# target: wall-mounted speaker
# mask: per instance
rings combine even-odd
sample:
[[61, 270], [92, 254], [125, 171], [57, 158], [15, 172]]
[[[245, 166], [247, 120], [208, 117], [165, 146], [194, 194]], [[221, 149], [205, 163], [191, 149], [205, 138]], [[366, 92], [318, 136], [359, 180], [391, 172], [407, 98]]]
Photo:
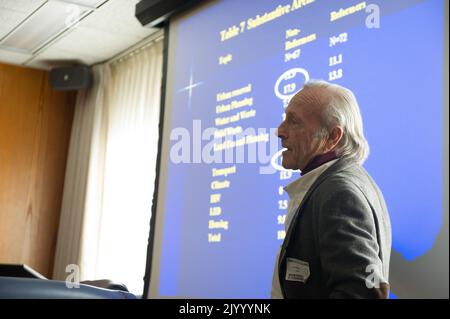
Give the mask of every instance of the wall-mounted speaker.
[[90, 68], [86, 66], [79, 65], [77, 66], [69, 66], [53, 68], [50, 72], [49, 80], [52, 87], [57, 90], [64, 91], [86, 89], [90, 87], [92, 83], [92, 73]]

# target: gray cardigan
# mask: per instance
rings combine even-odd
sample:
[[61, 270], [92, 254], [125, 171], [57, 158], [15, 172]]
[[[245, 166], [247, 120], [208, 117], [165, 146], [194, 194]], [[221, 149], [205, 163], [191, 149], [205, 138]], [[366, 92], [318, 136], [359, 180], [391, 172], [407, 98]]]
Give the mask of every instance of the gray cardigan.
[[[391, 227], [387, 208], [382, 193], [364, 168], [351, 159], [341, 158], [320, 175], [306, 194], [294, 216], [283, 243], [279, 260], [279, 273], [282, 292], [285, 298], [387, 298], [389, 290], [388, 278], [391, 247]], [[292, 274], [292, 265], [297, 263], [304, 275]], [[289, 261], [289, 278], [286, 278], [287, 266], [287, 257]]]

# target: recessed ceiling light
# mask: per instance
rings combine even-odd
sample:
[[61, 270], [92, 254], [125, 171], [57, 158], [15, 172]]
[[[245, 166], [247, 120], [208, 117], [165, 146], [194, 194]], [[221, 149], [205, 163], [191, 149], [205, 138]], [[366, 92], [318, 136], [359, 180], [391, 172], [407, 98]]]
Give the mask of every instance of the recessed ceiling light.
[[58, 0], [63, 2], [75, 4], [87, 7], [94, 9], [98, 7], [101, 4], [107, 1], [108, 0]]
[[[53, 1], [48, 1], [32, 15], [20, 25], [0, 43], [0, 47], [12, 49], [19, 52], [32, 53], [36, 51], [63, 31], [71, 27], [90, 11], [91, 9], [78, 5], [73, 2]], [[81, 2], [97, 2], [99, 1], [78, 1]]]

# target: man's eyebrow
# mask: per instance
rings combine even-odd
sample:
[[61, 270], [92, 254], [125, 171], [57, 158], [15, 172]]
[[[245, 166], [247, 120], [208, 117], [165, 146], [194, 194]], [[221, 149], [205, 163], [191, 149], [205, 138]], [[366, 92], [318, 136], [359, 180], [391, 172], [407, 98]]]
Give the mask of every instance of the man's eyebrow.
[[296, 116], [293, 112], [289, 111], [287, 113], [286, 111], [286, 116], [292, 117], [296, 118]]
[[296, 120], [302, 121], [301, 120], [301, 118], [294, 113], [295, 112], [289, 111], [287, 112], [286, 113], [286, 117], [288, 117], [288, 116]]

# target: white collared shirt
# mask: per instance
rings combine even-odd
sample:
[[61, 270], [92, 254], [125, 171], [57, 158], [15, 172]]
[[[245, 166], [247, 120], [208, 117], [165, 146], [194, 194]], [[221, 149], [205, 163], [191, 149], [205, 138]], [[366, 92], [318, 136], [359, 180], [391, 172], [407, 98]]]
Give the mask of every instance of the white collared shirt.
[[[335, 159], [324, 164], [305, 174], [283, 188], [289, 194], [289, 201], [286, 214], [285, 227], [286, 233], [298, 208], [299, 208], [301, 202], [311, 186], [321, 174], [339, 159]], [[271, 297], [273, 299], [282, 299], [283, 295], [281, 289], [278, 272], [278, 261], [280, 253], [281, 246], [276, 256], [274, 269], [272, 282]]]

